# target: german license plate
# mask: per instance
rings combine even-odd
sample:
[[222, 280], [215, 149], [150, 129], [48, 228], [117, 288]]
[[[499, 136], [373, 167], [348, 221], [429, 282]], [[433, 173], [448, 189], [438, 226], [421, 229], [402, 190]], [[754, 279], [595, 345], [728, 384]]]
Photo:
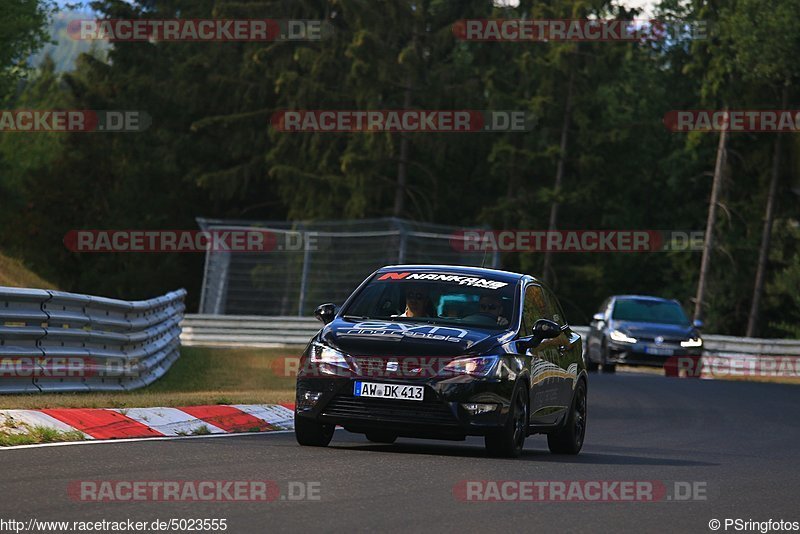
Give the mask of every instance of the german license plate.
[[354, 387], [354, 396], [361, 397], [368, 397], [407, 400], [418, 401], [422, 401], [424, 394], [424, 386], [414, 386], [398, 384], [388, 384], [356, 381]]
[[644, 348], [645, 353], [653, 355], [666, 356], [672, 356], [675, 350], [668, 348], [662, 348], [646, 346]]

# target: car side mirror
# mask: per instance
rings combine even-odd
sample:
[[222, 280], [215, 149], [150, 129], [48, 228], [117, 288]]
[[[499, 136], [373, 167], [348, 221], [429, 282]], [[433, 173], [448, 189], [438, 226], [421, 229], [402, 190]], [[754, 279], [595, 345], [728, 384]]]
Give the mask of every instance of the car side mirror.
[[593, 315], [592, 320], [594, 322], [603, 322], [605, 319], [605, 317], [603, 313], [597, 313]]
[[540, 340], [554, 338], [561, 334], [561, 328], [557, 323], [548, 319], [538, 319], [533, 326], [533, 337]]
[[315, 309], [314, 316], [324, 324], [328, 324], [334, 319], [336, 312], [336, 306], [332, 303], [326, 303], [322, 304]]
[[702, 329], [704, 325], [703, 321], [697, 319], [693, 321], [693, 327], [697, 329]]

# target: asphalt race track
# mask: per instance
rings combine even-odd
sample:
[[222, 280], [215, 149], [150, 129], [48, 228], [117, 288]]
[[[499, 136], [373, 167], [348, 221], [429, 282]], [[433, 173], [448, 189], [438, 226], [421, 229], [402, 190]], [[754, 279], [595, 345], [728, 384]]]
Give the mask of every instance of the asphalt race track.
[[[591, 375], [589, 423], [584, 451], [577, 458], [550, 455], [544, 436], [529, 437], [524, 457], [518, 461], [486, 457], [481, 438], [460, 442], [431, 442], [403, 439], [392, 445], [372, 445], [361, 436], [338, 431], [329, 449], [301, 448], [291, 433], [161, 441], [66, 446], [0, 451], [3, 475], [0, 516], [20, 520], [142, 520], [181, 518], [228, 518], [228, 532], [325, 531], [435, 531], [708, 532], [710, 519], [777, 520], [800, 521], [800, 468], [800, 387], [786, 385], [665, 378], [649, 374]], [[275, 480], [284, 492], [290, 481], [319, 482], [320, 500], [257, 502], [77, 502], [67, 496], [68, 483], [78, 480]], [[464, 502], [455, 498], [453, 489], [463, 480], [612, 481], [662, 481], [671, 492], [675, 481], [695, 483], [705, 489], [704, 500], [645, 502]]]

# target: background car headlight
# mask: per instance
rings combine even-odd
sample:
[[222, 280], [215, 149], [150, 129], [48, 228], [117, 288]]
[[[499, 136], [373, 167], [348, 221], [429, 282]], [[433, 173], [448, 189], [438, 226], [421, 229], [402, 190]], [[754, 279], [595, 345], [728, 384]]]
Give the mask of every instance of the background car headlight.
[[680, 345], [685, 348], [698, 347], [702, 346], [703, 343], [701, 338], [697, 337], [698, 338], [692, 338], [686, 341], [681, 341]]
[[609, 336], [613, 341], [629, 343], [636, 343], [637, 339], [629, 336], [625, 334], [618, 330], [612, 330], [609, 335]]
[[464, 374], [472, 376], [477, 376], [484, 377], [490, 374], [499, 358], [498, 356], [485, 356], [481, 357], [459, 358], [449, 362], [443, 369], [443, 374]]

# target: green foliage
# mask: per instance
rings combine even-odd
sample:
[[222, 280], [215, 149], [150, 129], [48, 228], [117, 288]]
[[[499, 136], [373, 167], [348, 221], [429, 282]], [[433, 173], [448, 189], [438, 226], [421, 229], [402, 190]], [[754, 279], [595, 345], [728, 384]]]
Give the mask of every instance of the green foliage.
[[[487, 1], [245, 0], [154, 0], [127, 2], [95, 1], [92, 8], [107, 18], [276, 18], [322, 19], [334, 28], [331, 36], [319, 42], [223, 43], [117, 43], [104, 54], [82, 55], [73, 71], [63, 75], [47, 60], [15, 97], [13, 106], [144, 110], [154, 118], [152, 128], [138, 134], [0, 134], [0, 245], [66, 289], [130, 298], [149, 296], [182, 285], [190, 288], [190, 310], [197, 302], [203, 255], [137, 254], [71, 254], [60, 241], [73, 228], [195, 228], [194, 216], [283, 220], [376, 217], [394, 214], [402, 144], [408, 148], [407, 179], [400, 216], [453, 225], [487, 224], [497, 229], [544, 229], [552, 202], [558, 201], [560, 229], [703, 230], [705, 225], [716, 146], [715, 134], [671, 134], [661, 121], [669, 110], [715, 108], [776, 108], [784, 84], [795, 99], [800, 28], [793, 24], [800, 0], [663, 1], [659, 9], [662, 17], [707, 21], [711, 36], [705, 41], [548, 43], [463, 42], [453, 37], [452, 23], [466, 18], [639, 18], [610, 0], [521, 1], [518, 7], [499, 8]], [[732, 134], [709, 285], [706, 324], [711, 332], [742, 334], [748, 316], [774, 138], [771, 134]], [[564, 254], [554, 256], [555, 287], [572, 321], [584, 325], [606, 295], [624, 292], [651, 293], [676, 298], [691, 308], [700, 261], [699, 252]], [[523, 110], [536, 117], [534, 130], [524, 133], [414, 134], [370, 133], [282, 133], [268, 126], [273, 112], [284, 109], [398, 109], [407, 106], [417, 109]], [[797, 234], [784, 230], [798, 221], [798, 200], [789, 180], [782, 180], [763, 315], [764, 335], [791, 335], [800, 313], [796, 280]], [[539, 274], [541, 254], [503, 254], [503, 267]], [[800, 144], [786, 140], [783, 173], [798, 182]], [[575, 85], [566, 152], [561, 154], [560, 143], [570, 77]], [[553, 188], [559, 157], [566, 161], [562, 189]]]
[[48, 37], [46, 29], [46, 24], [53, 9], [53, 4], [45, 0], [4, 0], [0, 17], [0, 103], [4, 103], [6, 99], [13, 90], [15, 82], [21, 78], [27, 70], [27, 63], [28, 56], [44, 44]]

